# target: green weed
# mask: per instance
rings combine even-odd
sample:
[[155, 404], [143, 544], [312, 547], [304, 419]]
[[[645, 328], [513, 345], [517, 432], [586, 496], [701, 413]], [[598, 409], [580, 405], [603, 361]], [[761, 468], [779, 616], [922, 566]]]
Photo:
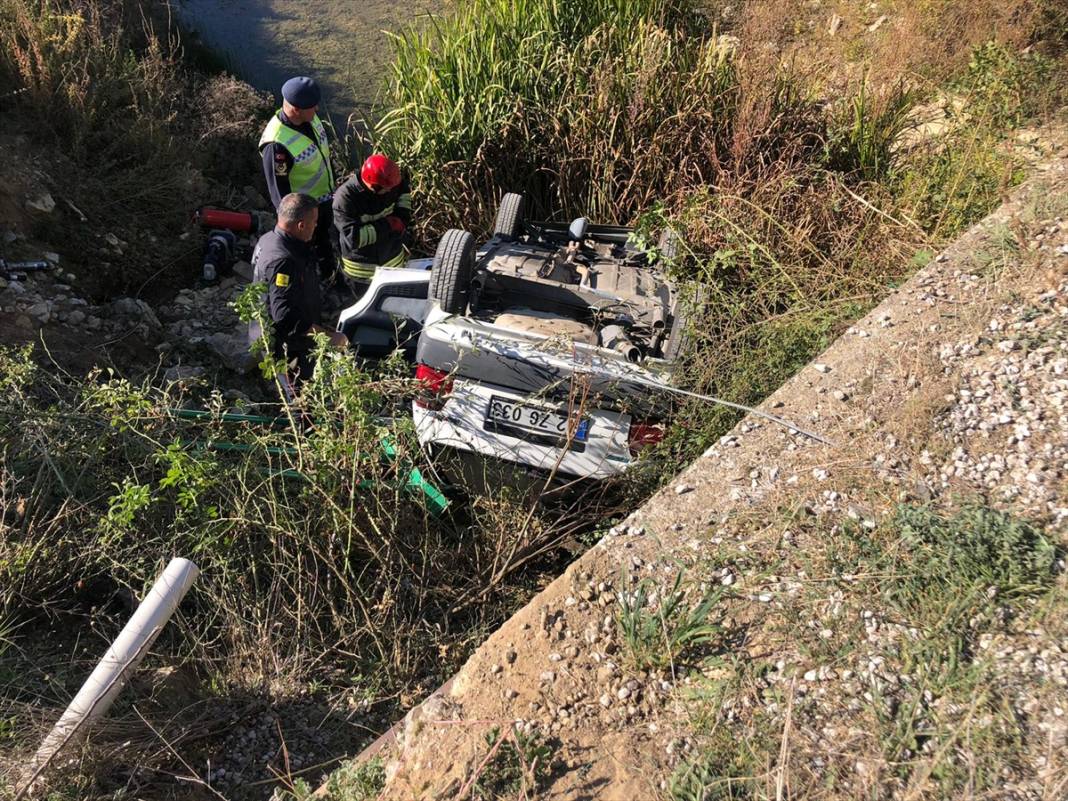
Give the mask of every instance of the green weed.
[[753, 732], [734, 732], [721, 724], [709, 736], [698, 754], [680, 763], [667, 779], [667, 797], [672, 801], [745, 801], [762, 797], [755, 777], [762, 766], [759, 760], [767, 758], [768, 747], [759, 735]]
[[381, 758], [377, 757], [353, 766], [349, 766], [333, 773], [327, 783], [327, 801], [371, 801], [379, 796], [385, 784], [385, 765]]
[[863, 181], [886, 181], [891, 175], [895, 162], [895, 146], [902, 134], [911, 125], [910, 114], [917, 100], [917, 93], [899, 84], [879, 96], [864, 77], [853, 95], [835, 111], [831, 121], [827, 147], [828, 166], [840, 172], [857, 174]]
[[967, 113], [971, 119], [984, 119], [996, 129], [1007, 131], [1042, 110], [1047, 83], [1054, 71], [1055, 65], [1051, 59], [1037, 52], [1018, 53], [992, 39], [974, 49], [965, 74], [955, 82], [954, 88], [968, 99]]
[[486, 734], [485, 743], [492, 757], [482, 767], [471, 788], [472, 798], [485, 799], [518, 799], [526, 801], [537, 797], [538, 790], [552, 767], [553, 750], [538, 733], [525, 734], [514, 729], [502, 737], [500, 729], [495, 727]]
[[1057, 101], [1057, 83], [1049, 81], [1055, 70], [1053, 61], [1036, 53], [1019, 54], [993, 40], [974, 48], [966, 71], [948, 86], [949, 94], [943, 105], [947, 131], [942, 137], [923, 145], [903, 159], [900, 172], [893, 183], [902, 207], [937, 240], [947, 241], [991, 211], [999, 203], [1006, 188], [1019, 182], [1023, 176], [1022, 164], [1006, 144], [1009, 134], [1023, 122], [1040, 116]]
[[708, 620], [722, 598], [723, 590], [718, 587], [707, 590], [696, 604], [691, 604], [683, 585], [683, 570], [677, 573], [672, 588], [654, 598], [651, 589], [660, 592], [658, 584], [650, 579], [642, 579], [633, 591], [620, 590], [617, 617], [617, 627], [627, 651], [628, 657], [636, 669], [674, 667], [686, 653], [695, 647], [712, 642], [720, 634], [720, 626]]
[[[214, 394], [191, 403], [212, 410], [202, 421], [183, 419], [180, 409], [191, 402], [174, 387], [159, 389], [95, 373], [84, 382], [39, 373], [35, 383], [0, 397], [0, 453], [4, 454], [0, 491], [5, 498], [33, 497], [24, 520], [10, 526], [5, 515], [0, 543], [0, 612], [74, 608], [85, 599], [76, 588], [145, 587], [172, 553], [194, 558], [203, 572], [189, 599], [192, 648], [207, 648], [202, 662], [220, 687], [304, 680], [345, 654], [346, 672], [379, 676], [382, 694], [393, 695], [399, 688], [452, 669], [467, 647], [466, 637], [441, 639], [451, 620], [464, 619], [463, 631], [475, 633], [492, 622], [487, 612], [524, 600], [504, 581], [531, 552], [550, 553], [559, 536], [552, 517], [501, 502], [468, 516], [434, 516], [409, 484], [408, 471], [417, 464], [430, 476], [410, 425], [388, 426], [379, 415], [406, 399], [411, 383], [394, 360], [368, 371], [343, 355], [324, 353], [304, 395], [304, 417], [292, 420], [268, 408], [268, 424], [224, 423], [222, 398]], [[9, 375], [30, 375], [26, 353], [0, 352], [0, 365], [11, 364]], [[523, 532], [501, 523], [501, 514], [528, 522]], [[443, 665], [438, 646], [455, 648]], [[387, 456], [381, 443], [388, 435], [392, 448]]]

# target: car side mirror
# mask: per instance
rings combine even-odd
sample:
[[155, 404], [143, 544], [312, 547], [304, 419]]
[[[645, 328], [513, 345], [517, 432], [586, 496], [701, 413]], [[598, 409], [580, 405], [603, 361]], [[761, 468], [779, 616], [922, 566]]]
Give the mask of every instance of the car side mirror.
[[587, 217], [578, 217], [570, 225], [568, 231], [570, 240], [576, 242], [584, 242], [589, 225]]

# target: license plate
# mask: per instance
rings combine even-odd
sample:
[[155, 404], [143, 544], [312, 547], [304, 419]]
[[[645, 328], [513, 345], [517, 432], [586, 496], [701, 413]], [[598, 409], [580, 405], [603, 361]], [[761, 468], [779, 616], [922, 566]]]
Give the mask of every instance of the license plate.
[[522, 403], [498, 396], [491, 396], [486, 415], [486, 428], [515, 436], [528, 433], [536, 436], [530, 438], [536, 441], [551, 440], [551, 444], [563, 444], [570, 439], [575, 443], [585, 443], [589, 427], [589, 419], [577, 420], [573, 432], [569, 432], [569, 417], [552, 409]]

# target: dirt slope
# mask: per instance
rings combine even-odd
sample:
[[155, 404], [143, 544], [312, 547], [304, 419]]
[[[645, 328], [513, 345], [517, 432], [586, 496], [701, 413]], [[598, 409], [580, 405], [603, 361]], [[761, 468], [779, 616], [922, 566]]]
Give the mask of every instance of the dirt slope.
[[[852, 797], [892, 786], [898, 776], [865, 738], [866, 679], [883, 688], [876, 651], [893, 655], [893, 626], [879, 627], [880, 610], [861, 609], [865, 588], [850, 597], [848, 576], [827, 559], [828, 538], [850, 523], [872, 529], [901, 501], [920, 503], [969, 494], [1042, 523], [1063, 547], [1068, 509], [1066, 440], [1068, 272], [1068, 159], [1044, 165], [1006, 204], [952, 245], [765, 402], [763, 409], [825, 434], [834, 445], [817, 444], [751, 416], [572, 566], [484, 643], [443, 693], [408, 716], [399, 742], [389, 747], [385, 799], [468, 797], [488, 749], [486, 733], [496, 726], [543, 734], [552, 748], [551, 775], [541, 781], [541, 798], [625, 799], [663, 797], [674, 767], [718, 730], [740, 741], [753, 735], [749, 706], [762, 704], [780, 728], [772, 736], [777, 766], [764, 765], [762, 783], [772, 795], [783, 793], [783, 783], [810, 790], [831, 775], [840, 776], [831, 797]], [[619, 587], [650, 576], [663, 588], [682, 566], [727, 593], [722, 601], [723, 658], [768, 665], [757, 685], [789, 687], [788, 702], [771, 704], [744, 682], [721, 681], [720, 668], [668, 665], [656, 671], [629, 668], [616, 621]], [[1000, 631], [996, 636], [1043, 656], [1043, 672], [995, 671], [1017, 682], [1004, 696], [1020, 706], [1018, 748], [999, 781], [1019, 784], [1027, 797], [1051, 798], [1064, 789], [1066, 739], [1062, 703], [1068, 668], [1061, 623], [1053, 616], [1047, 629], [1031, 620], [1028, 632]], [[712, 706], [725, 727], [705, 726], [696, 718], [710, 709], [694, 699], [711, 681], [724, 690]], [[823, 641], [848, 641], [821, 663]], [[847, 590], [832, 594], [822, 582], [838, 581]]]

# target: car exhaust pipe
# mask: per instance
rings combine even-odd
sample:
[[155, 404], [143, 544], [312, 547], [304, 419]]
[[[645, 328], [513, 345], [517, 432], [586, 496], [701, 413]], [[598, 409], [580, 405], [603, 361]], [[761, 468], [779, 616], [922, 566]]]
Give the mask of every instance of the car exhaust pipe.
[[641, 352], [626, 335], [626, 333], [622, 327], [617, 325], [609, 325], [600, 330], [601, 347], [615, 350], [624, 355], [627, 360], [636, 363], [641, 359]]

